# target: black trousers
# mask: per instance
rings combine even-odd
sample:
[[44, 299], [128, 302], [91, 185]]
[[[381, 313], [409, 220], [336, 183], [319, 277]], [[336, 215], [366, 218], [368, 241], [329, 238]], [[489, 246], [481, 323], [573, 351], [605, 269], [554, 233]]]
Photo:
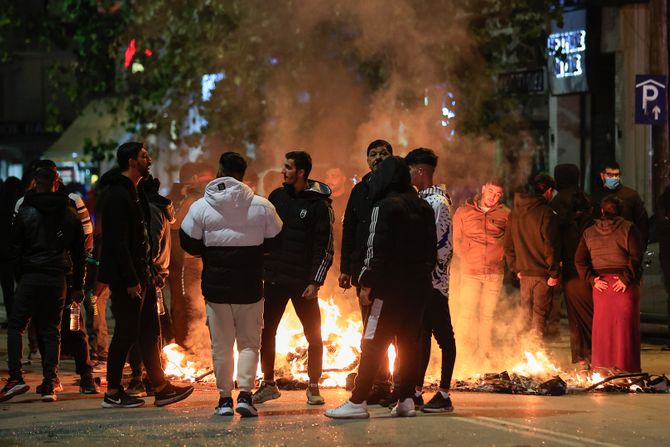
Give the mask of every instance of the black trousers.
[[[79, 319], [80, 331], [70, 331], [70, 309], [71, 301], [67, 300], [62, 313], [61, 332], [62, 346], [68, 345], [65, 352], [69, 352], [74, 358], [76, 371], [80, 376], [91, 375], [93, 370], [85, 326], [81, 312]], [[83, 310], [83, 304], [80, 310]]]
[[149, 380], [154, 387], [161, 386], [166, 380], [161, 366], [159, 344], [160, 330], [156, 305], [155, 288], [143, 286], [143, 294], [141, 298], [129, 295], [125, 289], [111, 289], [111, 309], [115, 319], [115, 330], [110, 344], [107, 367], [107, 374], [108, 388], [115, 389], [121, 389], [122, 371], [132, 345], [138, 342]]
[[352, 394], [351, 401], [359, 404], [367, 399], [380, 365], [383, 363], [389, 344], [397, 337], [400, 383], [396, 390], [397, 397], [401, 400], [413, 395], [419, 372], [419, 365], [421, 358], [421, 352], [417, 347], [421, 340], [424, 310], [432, 286], [428, 277], [427, 280], [417, 283], [406, 283], [399, 286], [391, 293], [384, 293], [385, 301], [375, 299], [372, 305], [370, 314], [363, 338], [361, 359]]
[[591, 358], [591, 349], [593, 310], [592, 290], [589, 284], [580, 278], [575, 271], [575, 273], [563, 275], [563, 289], [565, 296], [570, 335], [570, 340], [572, 359], [573, 363], [584, 361], [590, 362]]
[[11, 379], [22, 379], [21, 364], [21, 358], [23, 347], [23, 334], [30, 321], [34, 321], [40, 343], [43, 347], [42, 356], [44, 383], [53, 383], [57, 376], [60, 351], [60, 328], [66, 292], [66, 282], [65, 277], [52, 279], [46, 283], [42, 280], [33, 281], [30, 276], [25, 274], [16, 291], [14, 305], [8, 324], [8, 363]]
[[303, 327], [304, 333], [308, 343], [308, 374], [310, 383], [318, 383], [322, 373], [323, 344], [321, 336], [321, 316], [318, 304], [318, 299], [308, 300], [301, 297], [305, 287], [297, 287], [285, 286], [271, 283], [265, 285], [264, 322], [261, 339], [261, 365], [265, 381], [274, 381], [274, 375], [276, 334], [280, 321], [284, 313], [286, 306], [290, 300]]
[[11, 314], [14, 300], [15, 290], [14, 274], [12, 266], [8, 263], [3, 262], [0, 266], [0, 286], [2, 290], [4, 305], [6, 310], [6, 314], [8, 321]]
[[[398, 369], [399, 361], [397, 354], [398, 350], [395, 338], [391, 343], [395, 346], [396, 354], [396, 359], [394, 363], [394, 370], [392, 374], [385, 361], [380, 365], [374, 381], [374, 385], [379, 388], [390, 389], [393, 382], [399, 383], [399, 373]], [[361, 314], [363, 325], [363, 334], [365, 331], [371, 311], [371, 305], [360, 306]], [[357, 297], [360, 292], [360, 287], [357, 286]]]
[[448, 297], [443, 295], [440, 291], [433, 289], [429, 297], [427, 302], [423, 320], [422, 345], [422, 354], [419, 379], [415, 385], [422, 387], [427, 369], [430, 361], [431, 343], [432, 336], [434, 336], [441, 350], [441, 371], [440, 388], [449, 389], [453, 373], [456, 356], [456, 344], [451, 319], [448, 302]]

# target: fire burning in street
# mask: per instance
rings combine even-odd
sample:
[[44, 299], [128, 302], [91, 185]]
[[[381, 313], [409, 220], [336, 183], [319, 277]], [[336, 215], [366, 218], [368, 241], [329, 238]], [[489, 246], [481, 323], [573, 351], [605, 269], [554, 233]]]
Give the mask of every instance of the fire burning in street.
[[[527, 346], [520, 356], [509, 356], [500, 366], [504, 371], [500, 373], [480, 373], [463, 380], [455, 380], [453, 390], [524, 394], [561, 395], [570, 392], [590, 391], [649, 392], [667, 392], [667, 380], [664, 376], [652, 377], [645, 373], [631, 374], [618, 374], [613, 371], [566, 371], [561, 369], [545, 350]], [[356, 371], [360, 360], [360, 347], [362, 335], [362, 325], [358, 311], [344, 317], [340, 308], [332, 297], [327, 300], [318, 299], [322, 318], [322, 337], [324, 345], [322, 387], [346, 387], [348, 376]], [[299, 320], [291, 307], [285, 314], [279, 326], [276, 338], [277, 364], [275, 365], [277, 377], [297, 383], [308, 383], [307, 367], [308, 345]], [[191, 382], [214, 381], [210, 359], [199, 359], [176, 344], [170, 344], [163, 348], [165, 360], [165, 372], [168, 377]], [[439, 362], [432, 361], [426, 381], [432, 382], [439, 377]], [[390, 346], [388, 352], [389, 368], [392, 372], [396, 354], [394, 347]], [[262, 375], [259, 364], [258, 377]], [[238, 353], [235, 349], [235, 362]]]

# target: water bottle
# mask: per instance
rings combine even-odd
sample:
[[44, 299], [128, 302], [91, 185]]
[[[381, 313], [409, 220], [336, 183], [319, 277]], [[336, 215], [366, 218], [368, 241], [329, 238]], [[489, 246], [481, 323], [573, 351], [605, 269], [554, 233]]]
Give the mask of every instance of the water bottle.
[[99, 312], [97, 303], [98, 297], [99, 296], [95, 295], [91, 290], [90, 294], [89, 299], [93, 316], [98, 316]]
[[70, 331], [75, 332], [80, 331], [80, 308], [79, 304], [73, 302], [70, 306]]
[[156, 296], [157, 308], [157, 312], [159, 316], [165, 314], [165, 308], [162, 290], [160, 287], [156, 287]]

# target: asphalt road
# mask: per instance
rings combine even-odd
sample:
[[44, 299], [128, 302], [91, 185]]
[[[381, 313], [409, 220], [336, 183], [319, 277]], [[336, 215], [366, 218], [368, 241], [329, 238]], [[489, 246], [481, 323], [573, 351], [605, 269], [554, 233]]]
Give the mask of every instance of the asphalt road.
[[[323, 417], [323, 411], [344, 401], [349, 396], [345, 390], [322, 390], [327, 402], [323, 408], [307, 406], [303, 391], [284, 391], [280, 399], [259, 405], [260, 416], [254, 419], [226, 418], [212, 414], [218, 396], [212, 384], [198, 384], [196, 392], [186, 401], [164, 408], [153, 407], [153, 398], [147, 398], [147, 406], [136, 409], [101, 409], [101, 396], [86, 396], [79, 394], [72, 360], [64, 360], [60, 375], [65, 388], [55, 403], [43, 403], [33, 391], [41, 379], [39, 368], [34, 365], [27, 366], [27, 382], [33, 387], [29, 392], [0, 405], [0, 446], [19, 446], [45, 444], [68, 445], [167, 445], [286, 446], [375, 445], [560, 446], [631, 446], [670, 445], [670, 394], [577, 394], [558, 397], [547, 397], [478, 393], [451, 393], [456, 412], [449, 414], [426, 415], [405, 419], [391, 418], [387, 409], [371, 406], [371, 420], [337, 421]], [[670, 372], [670, 352], [661, 350], [661, 346], [644, 345], [642, 365], [650, 373]], [[4, 365], [6, 357], [4, 346], [0, 345], [0, 364]], [[4, 367], [0, 376], [7, 377]], [[0, 342], [7, 340], [3, 332]]]

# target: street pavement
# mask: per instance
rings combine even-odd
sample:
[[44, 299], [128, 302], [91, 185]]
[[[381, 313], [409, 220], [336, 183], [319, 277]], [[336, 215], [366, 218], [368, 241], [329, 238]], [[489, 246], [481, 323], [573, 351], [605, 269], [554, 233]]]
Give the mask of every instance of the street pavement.
[[[420, 414], [415, 418], [391, 418], [388, 410], [377, 406], [371, 408], [371, 418], [367, 420], [337, 421], [323, 417], [323, 410], [339, 405], [349, 394], [342, 389], [322, 390], [327, 402], [323, 407], [307, 406], [304, 391], [283, 391], [280, 399], [259, 405], [259, 418], [245, 419], [215, 416], [213, 412], [218, 396], [213, 384], [196, 384], [196, 391], [187, 401], [158, 409], [150, 396], [145, 407], [134, 409], [104, 409], [100, 407], [102, 396], [79, 395], [73, 360], [63, 360], [60, 375], [65, 388], [54, 403], [43, 403], [34, 391], [41, 380], [41, 372], [35, 364], [26, 366], [26, 378], [31, 387], [30, 392], [0, 404], [0, 446], [19, 446], [45, 444], [68, 445], [145, 445], [186, 446], [209, 445], [242, 446], [283, 446], [378, 445], [391, 446], [420, 445], [461, 446], [647, 446], [670, 445], [670, 394], [575, 394], [557, 397], [549, 397], [478, 393], [453, 392], [454, 414]], [[642, 353], [643, 370], [653, 374], [670, 373], [670, 352], [662, 350], [662, 345], [644, 343]], [[0, 377], [6, 380], [6, 330], [0, 331]], [[562, 361], [568, 358], [569, 347], [565, 336], [551, 346], [553, 354]]]

